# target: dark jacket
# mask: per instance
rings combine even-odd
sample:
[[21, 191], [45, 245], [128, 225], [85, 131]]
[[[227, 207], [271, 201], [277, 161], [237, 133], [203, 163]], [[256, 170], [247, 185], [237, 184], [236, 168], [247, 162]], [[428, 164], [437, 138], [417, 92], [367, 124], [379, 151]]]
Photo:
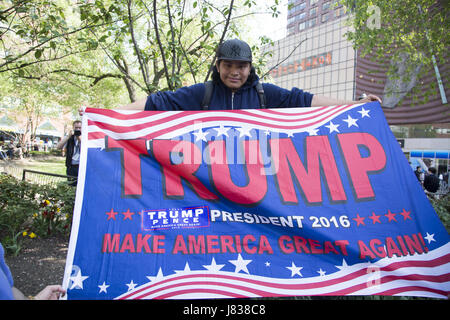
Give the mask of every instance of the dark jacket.
[[76, 137], [73, 135], [72, 134], [68, 140], [67, 139], [66, 150], [66, 167], [70, 167], [72, 164], [72, 157], [74, 152], [75, 140]]
[[424, 183], [423, 185], [426, 190], [433, 193], [439, 190], [440, 185], [440, 181], [438, 177], [436, 175], [432, 174], [429, 174], [425, 176]]
[[[200, 83], [191, 86], [183, 87], [173, 92], [171, 91], [158, 92], [149, 96], [146, 101], [145, 110], [200, 110], [205, 92], [205, 87], [204, 83]], [[220, 81], [215, 82], [211, 100], [209, 106], [209, 110], [244, 109], [256, 109], [260, 107], [259, 97], [255, 87], [259, 78], [252, 82], [244, 84], [238, 91], [234, 93]], [[296, 88], [289, 90], [267, 83], [263, 83], [267, 108], [302, 107], [310, 107], [313, 95], [300, 89]]]

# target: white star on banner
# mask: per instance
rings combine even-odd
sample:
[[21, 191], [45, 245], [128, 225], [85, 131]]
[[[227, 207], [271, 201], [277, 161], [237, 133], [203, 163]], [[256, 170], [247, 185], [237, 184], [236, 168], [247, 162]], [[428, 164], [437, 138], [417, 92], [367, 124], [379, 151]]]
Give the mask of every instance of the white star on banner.
[[348, 128], [349, 128], [354, 125], [354, 126], [358, 127], [357, 123], [355, 122], [358, 120], [350, 117], [352, 116], [348, 115], [347, 119], [343, 119], [344, 122], [347, 122], [348, 126]]
[[360, 113], [362, 118], [366, 117], [366, 116], [370, 118], [369, 112], [371, 111], [369, 110], [365, 110], [363, 106], [362, 109], [360, 111], [356, 111]]
[[247, 268], [247, 265], [253, 260], [244, 260], [241, 255], [242, 254], [239, 254], [237, 259], [235, 260], [229, 260], [229, 262], [236, 266], [235, 271], [237, 273], [242, 270], [243, 271], [248, 274], [249, 274], [249, 272]]
[[338, 124], [334, 124], [332, 123], [334, 122], [330, 121], [329, 125], [324, 126], [330, 129], [329, 133], [335, 132], [339, 133], [338, 127], [340, 126]]
[[147, 276], [147, 279], [151, 282], [157, 282], [162, 279], [163, 279], [164, 275], [163, 275], [161, 267], [160, 267], [156, 276]]
[[223, 264], [217, 265], [215, 261], [214, 256], [210, 265], [204, 265], [202, 266], [208, 270], [208, 271], [212, 272], [216, 272], [221, 270], [225, 265]]
[[134, 280], [131, 280], [131, 282], [125, 285], [128, 286], [128, 291], [134, 290], [137, 285], [137, 284], [132, 281]]
[[187, 261], [184, 268], [184, 270], [175, 270], [174, 269], [175, 273], [179, 274], [186, 273], [190, 271], [191, 271], [189, 265]]
[[209, 132], [203, 132], [201, 128], [196, 132], [193, 132], [193, 134], [196, 138], [196, 142], [200, 140], [207, 142], [205, 141], [207, 141], [206, 136], [208, 133]]
[[81, 271], [80, 269], [79, 269], [77, 274], [73, 277], [69, 277], [71, 278], [69, 279], [73, 281], [71, 288], [70, 286], [70, 290], [74, 289], [83, 289], [83, 281], [87, 279], [89, 277], [87, 276], [82, 276]]
[[342, 270], [348, 267], [347, 263], [346, 262], [344, 258], [343, 261], [343, 262], [341, 266], [335, 266], [340, 270]]
[[266, 267], [268, 267], [272, 264], [270, 262], [266, 261], [265, 264]]
[[436, 234], [429, 234], [427, 231], [426, 237], [423, 237], [429, 242], [427, 243], [431, 243], [433, 241], [437, 241], [434, 239], [434, 235]]
[[231, 128], [229, 127], [227, 128], [222, 125], [221, 124], [219, 128], [215, 128], [213, 129], [217, 132], [216, 136], [219, 137], [219, 136], [223, 135], [227, 137], [228, 137], [228, 133], [226, 132]]
[[316, 272], [318, 272], [320, 276], [325, 276], [326, 272], [327, 271], [323, 271], [320, 267], [319, 271]]
[[238, 130], [240, 134], [239, 137], [248, 136], [248, 137], [252, 137], [251, 133], [249, 132], [253, 129], [250, 127], [242, 127], [240, 128], [236, 128], [237, 132]]
[[300, 271], [301, 269], [302, 271], [303, 267], [297, 267], [294, 263], [293, 261], [292, 264], [290, 267], [285, 267], [290, 270], [291, 270], [291, 277], [292, 277], [297, 274], [298, 275], [301, 277], [303, 277]]
[[106, 285], [105, 280], [102, 285], [98, 285], [98, 286], [100, 289], [99, 293], [103, 292], [106, 293], [107, 293], [107, 288], [111, 285]]
[[318, 131], [320, 130], [316, 128], [312, 128], [305, 130], [308, 132], [309, 136], [316, 136]]

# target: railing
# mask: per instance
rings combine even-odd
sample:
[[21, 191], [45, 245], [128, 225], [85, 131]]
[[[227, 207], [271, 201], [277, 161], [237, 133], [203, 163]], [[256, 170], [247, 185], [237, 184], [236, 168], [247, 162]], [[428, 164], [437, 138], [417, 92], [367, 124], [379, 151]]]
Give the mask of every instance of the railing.
[[32, 170], [27, 169], [23, 169], [22, 177], [22, 181], [27, 181], [32, 182], [38, 184], [55, 184], [61, 182], [67, 182], [69, 178], [77, 178], [65, 175], [51, 173]]

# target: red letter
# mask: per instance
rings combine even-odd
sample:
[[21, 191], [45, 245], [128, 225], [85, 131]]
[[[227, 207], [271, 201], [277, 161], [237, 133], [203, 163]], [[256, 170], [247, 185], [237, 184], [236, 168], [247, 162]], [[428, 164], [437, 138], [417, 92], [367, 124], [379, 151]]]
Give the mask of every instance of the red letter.
[[135, 252], [134, 242], [132, 236], [132, 234], [126, 234], [122, 243], [121, 250], [120, 248], [120, 253], [122, 253], [126, 250], [128, 250], [130, 254]]
[[[356, 197], [357, 199], [373, 198], [375, 195], [369, 180], [368, 173], [379, 171], [385, 168], [386, 162], [386, 155], [384, 149], [375, 137], [367, 133], [346, 133], [337, 135], [346, 163], [348, 171], [350, 175]], [[365, 147], [369, 152], [369, 156], [362, 158], [359, 147]]]
[[151, 253], [150, 246], [149, 248], [148, 239], [152, 236], [148, 234], [143, 237], [142, 238], [142, 234], [138, 234], [137, 239], [136, 252], [140, 253], [142, 250], [143, 247], [146, 254], [147, 253]]
[[140, 155], [148, 155], [148, 153], [145, 140], [140, 139], [132, 140], [116, 140], [106, 135], [105, 140], [106, 151], [121, 151], [122, 175], [122, 180], [121, 184], [122, 194], [123, 197], [138, 197], [142, 196], [141, 170]]
[[[260, 160], [262, 159], [258, 140], [244, 141], [245, 159], [245, 165], [247, 176], [247, 184], [241, 187], [235, 185], [231, 178], [230, 169], [228, 165], [225, 145], [225, 141], [210, 141], [208, 145], [209, 150], [212, 161], [210, 166], [212, 179], [216, 189], [226, 198], [238, 204], [253, 205], [261, 201], [267, 192], [267, 182], [263, 165]], [[256, 156], [256, 160], [251, 158]]]
[[112, 240], [111, 238], [111, 234], [108, 233], [104, 235], [102, 250], [102, 253], [108, 252], [110, 253], [114, 251], [115, 252], [119, 252], [119, 246], [120, 238], [120, 234], [114, 234]]
[[[288, 254], [293, 252], [294, 251], [294, 247], [292, 243], [292, 241], [290, 237], [286, 235], [284, 235], [279, 237], [278, 242], [280, 248], [283, 253]], [[286, 243], [284, 242], [287, 241]]]
[[[166, 197], [173, 198], [184, 197], [184, 189], [182, 185], [182, 178], [191, 185], [199, 197], [206, 200], [215, 200], [219, 198], [207, 189], [194, 174], [199, 168], [201, 161], [193, 161], [196, 159], [201, 159], [201, 152], [195, 144], [185, 141], [159, 140], [152, 140], [152, 153], [154, 157], [162, 166], [164, 178], [164, 193]], [[172, 163], [171, 158], [171, 154], [175, 152], [182, 153], [184, 158], [182, 163], [176, 164]]]
[[369, 248], [365, 245], [363, 241], [359, 240], [358, 243], [358, 245], [360, 249], [360, 259], [365, 259], [367, 255], [368, 256], [372, 259], [375, 259], [375, 254], [373, 254]]
[[256, 240], [254, 236], [252, 235], [245, 235], [243, 239], [243, 243], [244, 249], [247, 253], [252, 254], [256, 253], [257, 249], [256, 247], [250, 248], [248, 242], [250, 241], [248, 240], [254, 241]]
[[180, 251], [181, 253], [186, 254], [188, 253], [184, 239], [182, 235], [177, 235], [173, 249], [172, 254], [176, 254]]
[[307, 169], [305, 169], [293, 144], [291, 139], [274, 139], [270, 140], [272, 156], [277, 173], [276, 176], [280, 192], [283, 202], [297, 205], [298, 201], [291, 173], [291, 169], [298, 181], [308, 203], [318, 203], [322, 202], [322, 193], [320, 172], [321, 164], [326, 179], [326, 183], [333, 201], [345, 201], [346, 197], [331, 147], [327, 136], [311, 136], [306, 138], [306, 159]]

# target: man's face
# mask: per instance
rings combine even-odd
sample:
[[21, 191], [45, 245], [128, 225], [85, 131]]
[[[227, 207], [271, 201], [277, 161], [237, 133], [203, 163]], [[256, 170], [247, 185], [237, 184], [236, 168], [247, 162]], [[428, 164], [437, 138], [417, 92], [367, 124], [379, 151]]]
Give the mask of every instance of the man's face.
[[75, 124], [74, 122], [73, 129], [74, 133], [77, 137], [78, 136], [77, 133], [77, 131], [81, 133], [82, 125], [81, 123], [77, 122]]
[[222, 60], [217, 62], [216, 61], [216, 65], [218, 72], [219, 70], [220, 77], [223, 83], [233, 91], [237, 91], [247, 80], [251, 70], [251, 64], [248, 62], [237, 61], [227, 60]]

